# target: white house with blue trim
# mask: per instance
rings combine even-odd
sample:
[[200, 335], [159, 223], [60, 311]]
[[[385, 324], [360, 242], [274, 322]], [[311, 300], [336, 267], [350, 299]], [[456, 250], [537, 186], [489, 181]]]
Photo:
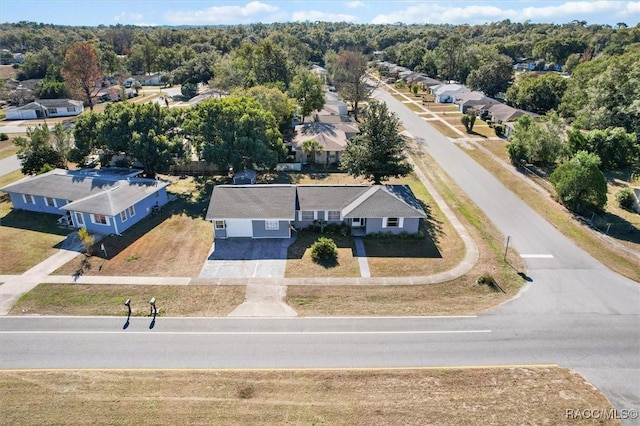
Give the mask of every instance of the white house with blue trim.
[[2, 191], [8, 193], [15, 209], [61, 215], [60, 221], [76, 228], [85, 228], [93, 233], [110, 234], [120, 234], [150, 214], [155, 209], [168, 203], [166, 188], [170, 182], [137, 177], [139, 170], [111, 168], [109, 169], [92, 169], [70, 170], [56, 169], [40, 175], [29, 177], [0, 189]]

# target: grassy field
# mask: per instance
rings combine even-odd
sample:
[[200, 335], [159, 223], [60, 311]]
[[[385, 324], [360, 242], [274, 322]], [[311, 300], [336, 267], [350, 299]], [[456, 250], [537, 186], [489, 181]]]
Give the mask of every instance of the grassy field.
[[0, 263], [0, 274], [21, 274], [55, 253], [57, 249], [70, 231], [66, 229], [59, 228], [56, 223], [57, 217], [53, 215], [13, 210], [11, 203], [7, 198], [0, 202], [0, 251], [2, 255]]
[[19, 148], [12, 143], [10, 139], [6, 141], [0, 141], [0, 159], [3, 159], [11, 156], [17, 153], [19, 149]]
[[[111, 370], [0, 371], [0, 398], [3, 402], [3, 422], [7, 424], [40, 425], [47, 424], [81, 425], [134, 424], [145, 425], [168, 424], [207, 424], [268, 425], [281, 424], [320, 425], [368, 425], [428, 424], [447, 425], [482, 424], [488, 425], [549, 424], [592, 425], [594, 420], [568, 420], [565, 416], [568, 408], [612, 409], [607, 399], [580, 376], [564, 368], [548, 367], [514, 367], [510, 368], [365, 370], [268, 370], [246, 371], [202, 370], [193, 371]], [[612, 421], [604, 424], [618, 425], [620, 421]]]
[[459, 138], [464, 137], [458, 133], [446, 124], [438, 120], [428, 121], [428, 124], [433, 127], [439, 132], [446, 137], [453, 138]]
[[145, 316], [149, 314], [149, 299], [156, 297], [159, 314], [163, 316], [198, 317], [219, 317], [227, 315], [245, 300], [245, 286], [221, 286], [195, 285], [191, 286], [145, 285], [104, 285], [64, 284], [41, 284], [21, 298], [11, 310], [10, 315], [81, 315], [122, 316], [127, 314], [127, 309], [123, 304], [126, 299], [131, 299], [132, 316]]

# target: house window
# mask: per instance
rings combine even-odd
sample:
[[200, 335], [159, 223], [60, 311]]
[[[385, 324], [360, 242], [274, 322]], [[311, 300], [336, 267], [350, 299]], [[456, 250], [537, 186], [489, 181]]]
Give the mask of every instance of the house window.
[[49, 108], [48, 109], [49, 114], [57, 114], [57, 108], [51, 107]]
[[84, 221], [83, 214], [79, 212], [77, 212], [75, 213], [76, 221], [76, 226], [78, 226], [79, 227], [84, 225]]
[[49, 207], [57, 207], [55, 199], [50, 197], [45, 197], [45, 204]]
[[265, 223], [265, 229], [268, 230], [278, 230], [279, 228], [279, 221], [275, 220], [266, 220]]
[[129, 216], [130, 217], [136, 216], [135, 215], [135, 209], [133, 205], [128, 208]]
[[108, 225], [109, 224], [109, 220], [108, 219], [105, 215], [97, 214], [93, 214], [91, 215], [92, 221], [93, 223], [98, 224]]
[[217, 230], [222, 230], [226, 228], [226, 225], [224, 220], [218, 220], [214, 221], [214, 228]]
[[35, 202], [33, 196], [29, 194], [23, 194], [23, 199], [26, 204], [35, 204]]
[[313, 221], [314, 219], [314, 212], [312, 211], [301, 211], [301, 220], [304, 221]]
[[74, 107], [67, 107], [67, 112], [75, 112], [76, 110], [76, 108]]
[[126, 210], [123, 210], [120, 214], [121, 221], [124, 222], [128, 219], [127, 218]]
[[389, 218], [383, 218], [383, 228], [390, 227], [400, 227], [400, 229], [403, 225], [403, 218], [391, 217]]
[[331, 221], [339, 221], [341, 217], [341, 212], [339, 211], [328, 211], [328, 220]]

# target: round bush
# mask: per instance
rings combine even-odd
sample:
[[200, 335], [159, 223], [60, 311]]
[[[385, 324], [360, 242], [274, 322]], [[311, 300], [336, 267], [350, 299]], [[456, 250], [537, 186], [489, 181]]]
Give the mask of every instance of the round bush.
[[320, 262], [335, 261], [338, 255], [337, 251], [337, 247], [334, 241], [330, 238], [324, 237], [320, 237], [311, 247], [311, 254], [313, 262]]
[[629, 210], [633, 207], [634, 201], [634, 194], [632, 188], [624, 188], [617, 192], [615, 196], [618, 203], [621, 208]]

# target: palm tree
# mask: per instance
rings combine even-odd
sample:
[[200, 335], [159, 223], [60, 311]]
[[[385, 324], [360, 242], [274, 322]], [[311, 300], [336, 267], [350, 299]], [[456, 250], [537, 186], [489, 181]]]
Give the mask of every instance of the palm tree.
[[316, 140], [310, 139], [312, 140], [307, 140], [302, 143], [302, 151], [306, 154], [310, 164], [315, 164], [316, 155], [323, 152], [323, 148]]

